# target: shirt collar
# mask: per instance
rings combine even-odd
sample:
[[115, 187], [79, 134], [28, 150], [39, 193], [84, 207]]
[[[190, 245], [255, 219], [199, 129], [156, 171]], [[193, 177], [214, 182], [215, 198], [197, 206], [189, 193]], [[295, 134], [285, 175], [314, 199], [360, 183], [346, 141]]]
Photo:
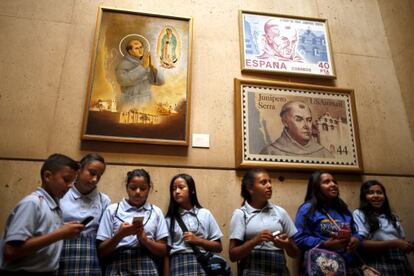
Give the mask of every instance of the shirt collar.
[[179, 214], [182, 216], [186, 214], [198, 215], [197, 214], [199, 209], [198, 209], [195, 205], [192, 209], [188, 210], [181, 208], [179, 208]]
[[126, 198], [124, 198], [121, 202], [121, 208], [125, 211], [131, 210], [140, 211], [150, 211], [151, 209], [151, 204], [147, 201], [140, 207], [139, 208], [131, 205], [128, 202]]
[[38, 197], [44, 199], [51, 210], [58, 209], [59, 209], [58, 203], [57, 202], [44, 188], [40, 187], [37, 189]]
[[266, 206], [261, 209], [257, 209], [253, 207], [246, 201], [244, 204], [244, 207], [248, 214], [256, 213], [265, 212], [271, 209], [272, 207], [270, 203], [268, 201], [266, 205]]
[[76, 200], [82, 197], [85, 197], [91, 200], [93, 200], [96, 196], [98, 193], [97, 189], [96, 188], [92, 190], [89, 194], [83, 194], [73, 185], [70, 190], [71, 191], [73, 196]]

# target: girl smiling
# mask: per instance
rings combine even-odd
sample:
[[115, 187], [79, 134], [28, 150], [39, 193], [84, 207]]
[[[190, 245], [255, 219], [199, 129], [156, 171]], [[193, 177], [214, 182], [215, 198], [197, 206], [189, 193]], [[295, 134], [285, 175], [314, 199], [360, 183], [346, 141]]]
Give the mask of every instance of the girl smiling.
[[404, 232], [399, 219], [392, 211], [388, 199], [385, 188], [381, 183], [375, 180], [371, 180], [363, 183], [360, 191], [360, 207], [353, 214], [355, 222], [358, 227], [359, 234], [365, 238], [363, 245], [363, 254], [361, 254], [368, 265], [373, 267], [379, 271], [382, 275], [413, 275], [413, 272], [405, 254], [413, 252], [414, 245], [404, 239]]
[[308, 183], [307, 191], [304, 202], [299, 208], [297, 213], [295, 222], [298, 232], [294, 237], [295, 241], [299, 247], [305, 254], [305, 261], [307, 258], [307, 252], [311, 249], [317, 246], [321, 248], [337, 252], [345, 259], [347, 271], [347, 275], [362, 275], [362, 271], [360, 270], [356, 259], [351, 253], [357, 249], [359, 245], [359, 237], [353, 224], [352, 215], [348, 209], [346, 203], [339, 197], [339, 187], [338, 183], [331, 173], [323, 171], [316, 171], [310, 177]]

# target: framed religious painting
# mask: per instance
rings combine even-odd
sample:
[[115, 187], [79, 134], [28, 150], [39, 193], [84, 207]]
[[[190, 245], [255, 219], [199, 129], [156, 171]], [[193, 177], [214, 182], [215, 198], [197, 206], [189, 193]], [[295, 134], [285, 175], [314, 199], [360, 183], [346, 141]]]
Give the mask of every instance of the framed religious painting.
[[332, 79], [336, 78], [327, 20], [325, 19], [301, 17], [275, 14], [263, 13], [247, 11], [240, 11], [239, 18], [240, 43], [241, 59], [241, 68], [242, 72], [294, 75], [310, 77], [315, 77]]
[[82, 134], [81, 139], [154, 144], [183, 145], [189, 145], [191, 78], [192, 19], [167, 15], [153, 14], [100, 7], [98, 13], [93, 55], [92, 56], [90, 75], [85, 107]]
[[235, 79], [235, 124], [236, 166], [240, 168], [262, 167], [287, 169], [310, 170], [320, 169], [338, 171], [361, 172], [363, 168], [361, 157], [357, 118], [355, 106], [354, 91], [350, 89], [345, 89], [314, 85], [279, 82], [273, 82]]

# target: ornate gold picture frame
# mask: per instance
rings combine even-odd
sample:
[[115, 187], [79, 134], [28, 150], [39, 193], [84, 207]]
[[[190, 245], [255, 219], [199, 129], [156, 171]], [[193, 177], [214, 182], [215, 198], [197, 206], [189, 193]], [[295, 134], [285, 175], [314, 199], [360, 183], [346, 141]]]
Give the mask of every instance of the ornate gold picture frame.
[[88, 90], [85, 107], [81, 139], [154, 144], [183, 145], [189, 145], [191, 78], [192, 18], [179, 17], [167, 15], [153, 14], [100, 7], [98, 14], [94, 46], [94, 52], [92, 58]]
[[307, 170], [323, 169], [327, 170], [361, 172], [363, 168], [362, 163], [354, 95], [353, 90], [314, 85], [279, 82], [272, 82], [234, 79], [235, 91], [236, 166], [240, 168], [259, 167]]

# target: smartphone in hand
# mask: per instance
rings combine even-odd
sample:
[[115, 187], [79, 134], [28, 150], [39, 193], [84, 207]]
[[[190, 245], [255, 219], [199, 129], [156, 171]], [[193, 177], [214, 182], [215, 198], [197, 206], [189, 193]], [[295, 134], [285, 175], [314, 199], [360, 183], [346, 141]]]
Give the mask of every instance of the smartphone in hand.
[[139, 222], [143, 222], [144, 218], [144, 216], [137, 216], [133, 218], [133, 223]]
[[351, 238], [352, 234], [351, 230], [347, 225], [343, 225], [340, 230], [339, 230], [337, 234], [337, 238], [342, 239], [347, 239]]
[[93, 216], [89, 216], [87, 217], [80, 222], [82, 224], [85, 226], [95, 218]]
[[272, 233], [273, 237], [275, 237], [283, 233], [280, 232], [282, 231], [276, 231]]

